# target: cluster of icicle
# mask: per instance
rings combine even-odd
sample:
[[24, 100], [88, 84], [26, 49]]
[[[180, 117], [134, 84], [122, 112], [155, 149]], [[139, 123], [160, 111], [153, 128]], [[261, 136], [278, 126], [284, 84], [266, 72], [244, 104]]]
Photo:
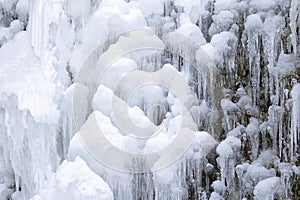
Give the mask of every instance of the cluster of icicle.
[[[300, 13], [300, 4], [298, 0], [202, 0], [130, 0], [78, 0], [0, 0], [0, 79], [0, 199], [144, 199], [272, 199], [281, 197], [289, 200], [300, 195], [300, 157], [299, 153], [300, 131]], [[107, 102], [103, 94], [114, 95], [122, 99], [123, 92], [113, 94], [110, 88], [122, 73], [133, 70], [156, 71], [170, 63], [186, 79], [195, 97], [188, 107], [192, 120], [185, 125], [197, 133], [198, 138], [190, 150], [170, 166], [160, 171], [141, 174], [125, 174], [103, 166], [87, 153], [76, 133], [92, 113], [113, 128], [107, 108], [100, 103]], [[122, 67], [120, 71], [103, 80], [103, 87], [89, 82], [90, 76], [77, 80], [82, 65], [96, 66], [98, 59], [119, 42], [121, 33], [142, 29], [149, 26], [155, 29], [148, 37], [163, 44], [163, 53], [151, 53], [135, 54], [116, 60], [115, 69]], [[169, 114], [176, 124], [176, 109], [171, 110], [176, 101], [166, 97], [164, 91], [146, 88], [140, 95], [146, 95], [145, 99], [135, 99], [131, 106], [138, 105], [132, 112], [143, 119], [149, 118], [155, 124], [159, 124]], [[150, 110], [153, 103], [163, 105], [158, 109]], [[210, 59], [211, 64], [202, 66], [207, 55]], [[75, 108], [73, 104], [73, 99], [82, 99]], [[151, 99], [154, 94], [160, 97], [158, 103]], [[208, 152], [215, 143], [211, 136], [219, 143]], [[177, 38], [179, 33], [185, 39]], [[121, 141], [126, 142], [126, 138], [122, 136]]]

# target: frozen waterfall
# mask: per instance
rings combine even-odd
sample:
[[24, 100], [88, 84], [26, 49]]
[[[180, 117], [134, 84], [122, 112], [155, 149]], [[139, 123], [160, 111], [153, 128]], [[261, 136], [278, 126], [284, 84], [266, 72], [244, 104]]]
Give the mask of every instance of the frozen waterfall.
[[278, 199], [300, 199], [300, 0], [86, 0], [0, 0], [0, 200], [45, 200], [75, 199], [128, 200], [190, 200], [253, 199], [261, 200]]

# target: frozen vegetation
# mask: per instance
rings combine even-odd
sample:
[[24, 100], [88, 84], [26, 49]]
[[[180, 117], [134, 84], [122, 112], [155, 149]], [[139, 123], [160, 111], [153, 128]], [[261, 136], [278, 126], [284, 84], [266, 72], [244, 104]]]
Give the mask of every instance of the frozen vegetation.
[[[158, 200], [199, 199], [203, 200], [242, 199], [268, 200], [273, 199], [300, 199], [300, 0], [43, 0], [0, 0], [0, 200], [58, 200], [63, 199], [90, 200], [94, 199], [107, 200]], [[135, 153], [151, 157], [134, 157]], [[128, 157], [123, 157], [120, 151], [125, 152]], [[131, 135], [143, 137], [138, 140]], [[143, 138], [153, 133], [153, 137]]]

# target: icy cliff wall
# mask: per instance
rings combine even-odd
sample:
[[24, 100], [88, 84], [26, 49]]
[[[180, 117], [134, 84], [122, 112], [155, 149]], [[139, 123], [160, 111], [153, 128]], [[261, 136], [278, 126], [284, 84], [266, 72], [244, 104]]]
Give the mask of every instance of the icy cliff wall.
[[[99, 184], [99, 188], [90, 187], [91, 193], [79, 193], [76, 198], [89, 199], [101, 194], [111, 198], [109, 189], [98, 176], [108, 183], [116, 199], [188, 199], [237, 199], [248, 198], [265, 199], [279, 197], [290, 199], [300, 196], [299, 187], [300, 91], [300, 67], [299, 0], [262, 1], [256, 0], [205, 0], [201, 1], [187, 0], [138, 0], [134, 1], [108, 0], [73, 1], [69, 0], [0, 0], [0, 74], [1, 78], [0, 93], [0, 198], [6, 199], [57, 198], [52, 190], [59, 191], [70, 189], [80, 192], [86, 180], [75, 173], [67, 177], [66, 186], [55, 186], [55, 182], [61, 182], [60, 176], [69, 168], [75, 170], [74, 165], [92, 169], [97, 174], [87, 171], [88, 175], [96, 177], [95, 181], [87, 184]], [[171, 167], [157, 173], [124, 175], [102, 166], [95, 165], [78, 139], [79, 128], [96, 112], [99, 120], [116, 131], [110, 137], [122, 147], [151, 149], [172, 139], [172, 131], [180, 116], [176, 110], [176, 98], [157, 88], [146, 88], [129, 103], [130, 107], [137, 106], [131, 112], [138, 122], [158, 124], [164, 119], [169, 120], [166, 130], [162, 131], [162, 137], [144, 144], [136, 144], [124, 137], [116, 124], [110, 124], [111, 116], [107, 107], [104, 94], [115, 96], [126, 101], [126, 87], [120, 87], [118, 91], [113, 91], [114, 82], [124, 74], [133, 70], [152, 72], [160, 70], [166, 64], [171, 64], [187, 82], [193, 94], [189, 102], [185, 106], [189, 114], [185, 126], [199, 136], [206, 138], [206, 134], [197, 131], [208, 131], [218, 143], [207, 156], [201, 157], [206, 142], [196, 140], [195, 146]], [[132, 53], [114, 62], [108, 77], [100, 83], [89, 82], [97, 68], [92, 68], [102, 55], [104, 65], [110, 57], [128, 49], [124, 48], [118, 49], [118, 42], [126, 41], [127, 36], [120, 34], [153, 26], [155, 35], [146, 35], [147, 41], [156, 41], [161, 50], [152, 52]], [[88, 76], [81, 76], [82, 66], [92, 67]], [[74, 176], [78, 180], [75, 187], [70, 183]], [[210, 65], [202, 66], [206, 58], [208, 54]], [[73, 160], [78, 155], [85, 160], [66, 161], [65, 159]], [[155, 104], [161, 105], [155, 109], [150, 108]], [[74, 99], [79, 100], [74, 109]], [[125, 181], [127, 187], [121, 188]], [[141, 101], [140, 96], [147, 97]]]

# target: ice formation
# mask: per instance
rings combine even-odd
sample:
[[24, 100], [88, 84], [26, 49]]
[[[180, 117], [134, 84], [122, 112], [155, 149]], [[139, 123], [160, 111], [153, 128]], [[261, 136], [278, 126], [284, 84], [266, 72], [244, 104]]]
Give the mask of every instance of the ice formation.
[[297, 199], [300, 195], [300, 25], [300, 0], [89, 0], [0, 0], [0, 199], [35, 199], [163, 199]]
[[[109, 186], [100, 177], [90, 170], [90, 169], [83, 160], [77, 157], [73, 162], [68, 161], [64, 161], [50, 179], [48, 184], [48, 188], [44, 190], [38, 195], [37, 195], [32, 198], [33, 200], [50, 199], [72, 199], [76, 200], [87, 199], [94, 199], [113, 200], [113, 194]], [[72, 190], [69, 188], [73, 188]]]

